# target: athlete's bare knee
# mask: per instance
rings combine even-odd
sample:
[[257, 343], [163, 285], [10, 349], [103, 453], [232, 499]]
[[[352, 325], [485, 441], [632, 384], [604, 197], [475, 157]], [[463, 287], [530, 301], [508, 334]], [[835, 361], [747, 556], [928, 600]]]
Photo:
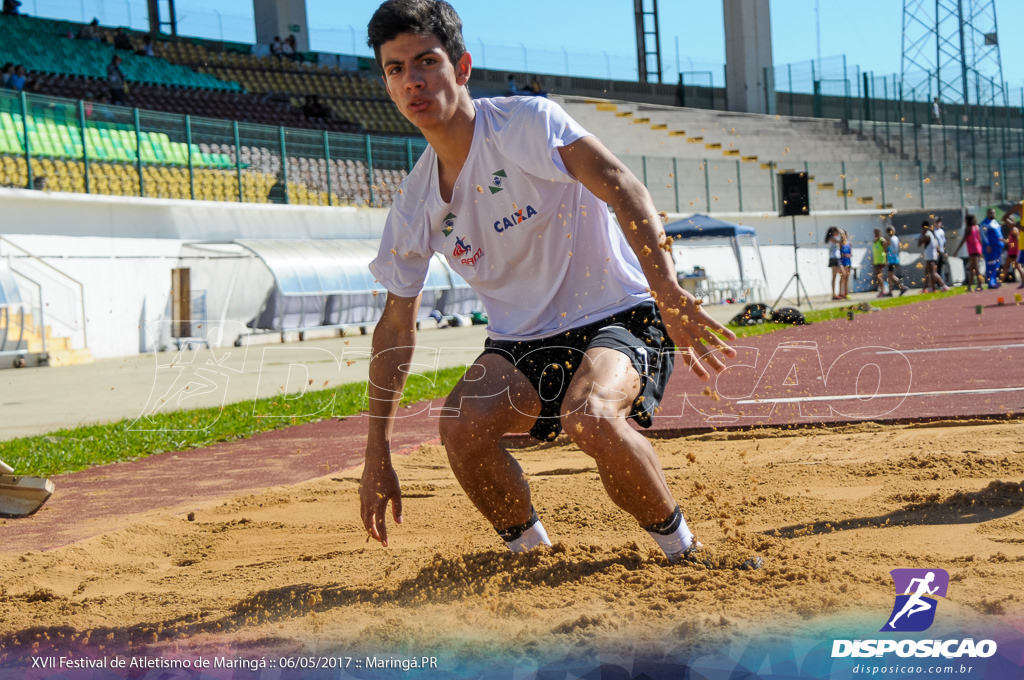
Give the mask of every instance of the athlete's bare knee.
[[616, 448], [613, 443], [622, 440], [622, 427], [628, 427], [621, 410], [612, 405], [597, 399], [588, 399], [576, 408], [569, 409], [563, 408], [562, 422], [564, 431], [583, 452], [595, 457], [608, 448]]

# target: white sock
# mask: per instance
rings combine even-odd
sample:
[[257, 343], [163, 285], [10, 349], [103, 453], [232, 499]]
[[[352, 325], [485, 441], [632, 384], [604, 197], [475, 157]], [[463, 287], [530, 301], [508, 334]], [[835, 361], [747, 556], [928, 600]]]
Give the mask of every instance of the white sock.
[[551, 542], [539, 518], [517, 538], [511, 541], [505, 543], [512, 552], [526, 552], [540, 545], [551, 546]]
[[694, 535], [690, 530], [678, 507], [666, 521], [659, 525], [644, 527], [650, 535], [669, 558], [682, 554], [694, 544]]

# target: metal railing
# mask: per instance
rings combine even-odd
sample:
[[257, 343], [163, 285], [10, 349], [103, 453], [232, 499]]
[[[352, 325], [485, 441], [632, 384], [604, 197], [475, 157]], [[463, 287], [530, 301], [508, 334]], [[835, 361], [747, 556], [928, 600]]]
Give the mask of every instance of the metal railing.
[[[27, 304], [32, 308], [34, 324], [42, 341], [44, 354], [46, 351], [46, 326], [50, 325], [57, 335], [70, 337], [72, 349], [87, 349], [89, 345], [85, 305], [85, 290], [82, 282], [5, 237], [0, 235], [0, 254], [5, 255], [11, 272], [30, 283], [35, 290]], [[48, 293], [44, 299], [44, 290]]]
[[0, 164], [0, 185], [105, 195], [211, 200], [250, 203], [281, 203], [311, 205], [388, 205], [400, 182], [427, 144], [421, 139], [338, 133], [234, 122], [42, 96], [0, 92], [0, 155], [12, 158], [16, 164]]

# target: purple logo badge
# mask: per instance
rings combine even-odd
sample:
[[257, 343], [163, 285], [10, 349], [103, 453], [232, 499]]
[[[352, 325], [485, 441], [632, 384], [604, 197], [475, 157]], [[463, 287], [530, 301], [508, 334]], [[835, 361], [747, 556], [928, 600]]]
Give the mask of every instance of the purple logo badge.
[[890, 572], [896, 591], [895, 603], [891, 614], [881, 632], [919, 632], [927, 629], [933, 624], [939, 596], [945, 599], [949, 584], [949, 575], [945, 570], [937, 568], [925, 569], [906, 569], [895, 569]]

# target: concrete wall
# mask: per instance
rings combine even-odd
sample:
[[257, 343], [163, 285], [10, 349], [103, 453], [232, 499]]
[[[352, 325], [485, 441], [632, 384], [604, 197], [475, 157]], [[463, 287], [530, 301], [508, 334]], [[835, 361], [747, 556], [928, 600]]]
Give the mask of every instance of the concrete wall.
[[766, 95], [765, 69], [772, 70], [771, 31], [769, 5], [769, 0], [723, 0], [723, 9], [726, 44], [726, 84], [728, 109], [732, 111], [768, 113], [767, 104], [770, 97]]
[[254, 14], [257, 43], [263, 45], [269, 45], [275, 36], [279, 36], [283, 42], [290, 34], [294, 34], [298, 51], [304, 52], [309, 50], [309, 33], [305, 0], [253, 0]]
[[168, 309], [172, 269], [178, 265], [182, 248], [186, 243], [252, 238], [339, 239], [379, 237], [387, 211], [382, 209], [328, 208], [140, 199], [0, 189], [0, 234], [18, 247], [0, 243], [0, 256], [14, 258], [17, 268], [36, 280], [49, 279], [51, 283], [44, 282], [44, 296], [49, 299], [65, 298], [70, 292], [44, 275], [46, 267], [23, 255], [22, 248], [83, 284], [89, 348], [95, 358], [125, 356], [153, 350], [162, 338], [152, 329], [160, 327]]
[[[167, 336], [152, 330], [167, 322], [172, 268], [183, 265], [182, 248], [189, 243], [230, 241], [237, 238], [378, 239], [387, 213], [384, 209], [327, 208], [140, 199], [0, 189], [0, 235], [83, 283], [89, 347], [95, 357], [125, 356], [154, 350]], [[796, 219], [797, 258], [802, 281], [810, 296], [830, 293], [827, 247], [822, 243], [828, 226], [834, 224], [849, 231], [854, 241], [854, 260], [862, 273], [853, 290], [869, 287], [869, 246], [872, 228], [881, 224], [885, 215], [880, 210], [836, 213], [817, 213]], [[756, 227], [768, 278], [766, 301], [773, 302], [794, 271], [792, 220], [767, 213], [738, 214], [715, 214], [720, 218]], [[701, 264], [713, 279], [739, 279], [733, 252], [725, 241], [693, 241], [679, 244], [676, 253], [681, 270]], [[760, 278], [760, 268], [752, 249], [745, 242], [742, 249], [747, 276]], [[0, 242], [0, 255], [13, 257], [24, 270], [39, 266], [37, 262], [19, 256], [13, 247]], [[261, 290], [246, 292], [255, 300], [265, 291], [266, 280], [248, 283]], [[786, 297], [796, 297], [792, 286]], [[676, 220], [689, 214], [669, 216]]]

